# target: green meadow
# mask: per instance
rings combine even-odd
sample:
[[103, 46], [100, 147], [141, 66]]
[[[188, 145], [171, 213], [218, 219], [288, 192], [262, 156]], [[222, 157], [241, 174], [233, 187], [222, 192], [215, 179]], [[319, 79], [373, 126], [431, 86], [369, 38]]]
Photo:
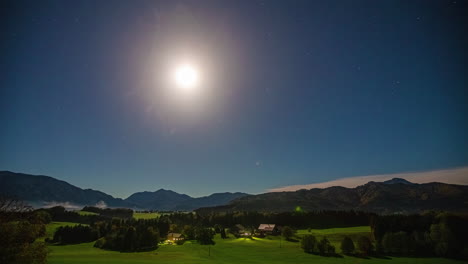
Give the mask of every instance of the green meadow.
[[[405, 263], [428, 264], [461, 264], [465, 262], [455, 260], [434, 258], [398, 258], [394, 257], [382, 258], [371, 258], [367, 259], [346, 256], [340, 257], [323, 257], [304, 253], [300, 247], [300, 243], [286, 241], [277, 237], [255, 238], [235, 238], [231, 235], [229, 239], [221, 239], [218, 234], [215, 239], [216, 244], [211, 246], [204, 246], [188, 240], [184, 245], [162, 245], [156, 250], [148, 252], [130, 253], [122, 253], [94, 248], [92, 243], [86, 243], [74, 245], [56, 246], [50, 246], [49, 263], [53, 264], [84, 263], [172, 263], [176, 264], [205, 263], [286, 263], [328, 263], [357, 264], [361, 263], [370, 264], [384, 263], [395, 264]], [[370, 235], [370, 227], [354, 227], [350, 228], [340, 228], [316, 230], [299, 230], [297, 234], [298, 239], [305, 234], [312, 234], [318, 237], [327, 236], [336, 247], [339, 254], [339, 242], [343, 236]], [[54, 223], [56, 229], [58, 224]]]
[[144, 213], [134, 212], [133, 215], [134, 218], [137, 219], [152, 219], [157, 218], [162, 215], [161, 214], [156, 212], [150, 213]]
[[82, 211], [78, 211], [76, 212], [80, 215], [98, 215], [98, 214], [94, 212]]
[[[53, 238], [54, 234], [57, 229], [58, 228], [62, 226], [73, 226], [78, 225], [78, 223], [66, 222], [52, 222], [46, 225], [46, 233], [44, 237], [39, 238], [39, 241], [43, 241], [47, 238]], [[81, 225], [85, 225], [87, 224], [83, 224]]]
[[297, 233], [298, 238], [299, 238], [306, 234], [310, 234], [315, 236], [319, 240], [325, 237], [329, 240], [331, 244], [335, 246], [337, 252], [340, 253], [340, 245], [343, 237], [347, 236], [353, 239], [355, 244], [359, 236], [367, 236], [371, 239], [371, 233], [370, 226], [357, 226], [359, 227], [340, 228], [320, 229], [302, 230], [298, 230]]

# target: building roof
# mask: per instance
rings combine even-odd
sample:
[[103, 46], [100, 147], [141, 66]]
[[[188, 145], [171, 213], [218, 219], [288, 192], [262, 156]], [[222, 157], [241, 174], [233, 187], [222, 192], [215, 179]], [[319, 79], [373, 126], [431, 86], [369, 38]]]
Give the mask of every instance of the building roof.
[[273, 231], [276, 225], [274, 224], [260, 224], [260, 227], [259, 225], [258, 230], [267, 231]]
[[179, 233], [168, 233], [168, 237], [178, 238], [183, 237], [183, 235]]

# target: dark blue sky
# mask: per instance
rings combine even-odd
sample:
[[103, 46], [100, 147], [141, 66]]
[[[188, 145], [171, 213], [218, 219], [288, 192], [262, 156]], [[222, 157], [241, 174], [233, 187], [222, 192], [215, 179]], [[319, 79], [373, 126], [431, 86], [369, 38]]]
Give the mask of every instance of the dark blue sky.
[[[164, 188], [196, 196], [225, 191], [262, 192], [269, 188], [286, 185], [311, 183], [353, 176], [448, 168], [468, 165], [468, 66], [467, 1], [307, 1], [15, 1], [2, 3], [0, 78], [0, 169], [53, 176], [81, 187], [98, 189], [119, 197], [125, 197], [134, 192]], [[197, 64], [202, 78], [197, 96], [183, 100], [167, 96], [173, 85], [166, 78], [174, 63], [188, 58]]]

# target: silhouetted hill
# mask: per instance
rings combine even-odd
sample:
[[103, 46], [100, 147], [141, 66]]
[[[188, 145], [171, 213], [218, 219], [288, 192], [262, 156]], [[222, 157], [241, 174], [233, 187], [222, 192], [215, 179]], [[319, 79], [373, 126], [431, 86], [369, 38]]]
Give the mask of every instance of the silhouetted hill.
[[57, 204], [81, 207], [88, 205], [90, 206], [101, 205], [103, 201], [108, 207], [121, 207], [137, 209], [164, 210], [191, 210], [203, 207], [224, 205], [235, 199], [249, 195], [244, 193], [217, 193], [204, 197], [194, 198], [184, 194], [180, 194], [170, 190], [161, 189], [154, 192], [140, 192], [133, 194], [125, 200], [117, 198], [99, 191], [88, 189], [83, 190], [66, 182], [47, 176], [38, 176], [6, 171], [0, 171], [0, 194], [4, 195], [13, 196], [37, 206], [42, 206], [46, 204], [52, 205]]
[[468, 211], [468, 186], [439, 183], [416, 184], [400, 179], [395, 179], [383, 183], [371, 182], [355, 188], [333, 187], [322, 189], [299, 190], [294, 192], [278, 192], [247, 196], [232, 201], [229, 205], [223, 206], [199, 209], [207, 211], [211, 210], [218, 211], [260, 211], [279, 212], [292, 211], [299, 205], [304, 211], [323, 210], [358, 210], [382, 213], [414, 213], [429, 210], [464, 211]]
[[228, 204], [230, 202], [235, 199], [243, 197], [248, 196], [248, 194], [239, 192], [234, 193], [227, 192], [223, 193], [215, 193], [208, 196], [196, 198], [192, 198], [192, 200], [187, 201], [184, 203], [178, 205], [175, 209], [178, 210], [191, 210], [203, 207], [216, 206]]
[[154, 192], [140, 192], [133, 194], [125, 200], [131, 203], [138, 204], [141, 208], [156, 210], [180, 210], [180, 211], [196, 209], [202, 207], [224, 205], [237, 198], [246, 196], [248, 194], [242, 193], [216, 193], [209, 196], [194, 198], [184, 194], [181, 194], [168, 190], [161, 189]]
[[11, 196], [33, 203], [40, 204], [44, 202], [55, 203], [69, 203], [77, 205], [94, 205], [103, 201], [107, 206], [114, 207], [131, 207], [132, 205], [119, 198], [115, 198], [102, 192], [90, 189], [82, 189], [72, 185], [64, 181], [58, 180], [52, 177], [39, 175], [39, 176], [20, 173], [15, 173], [7, 171], [0, 171], [0, 194]]
[[173, 210], [178, 205], [193, 198], [189, 196], [184, 194], [180, 194], [173, 191], [161, 189], [154, 192], [147, 192], [149, 191], [142, 192], [138, 192], [133, 194], [124, 200], [132, 203], [137, 204], [142, 208], [148, 209], [163, 210]]

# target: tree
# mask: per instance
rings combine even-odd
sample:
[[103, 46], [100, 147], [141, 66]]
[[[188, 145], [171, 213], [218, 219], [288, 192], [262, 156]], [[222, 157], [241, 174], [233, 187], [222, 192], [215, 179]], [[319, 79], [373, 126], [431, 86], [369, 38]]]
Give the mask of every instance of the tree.
[[335, 253], [335, 249], [333, 245], [331, 245], [330, 241], [325, 237], [319, 241], [319, 242], [317, 246], [319, 251], [319, 254], [322, 255], [334, 254]]
[[357, 243], [359, 251], [363, 254], [365, 255], [369, 255], [372, 251], [372, 244], [369, 238], [365, 236], [360, 236], [358, 239]]
[[433, 242], [434, 246], [434, 250], [437, 256], [444, 257], [451, 257], [456, 256], [459, 250], [460, 244], [456, 239], [454, 234], [447, 225], [446, 223], [442, 222], [440, 223], [431, 225], [430, 230], [430, 237]]
[[183, 234], [184, 234], [186, 239], [189, 240], [194, 240], [195, 238], [195, 232], [194, 228], [190, 225], [185, 225], [183, 230]]
[[314, 235], [304, 235], [301, 241], [301, 246], [306, 253], [313, 253], [316, 251], [316, 247], [317, 241]]
[[355, 248], [353, 240], [349, 237], [345, 236], [341, 242], [341, 251], [345, 254], [349, 254], [353, 253]]
[[282, 235], [286, 240], [290, 240], [293, 236], [294, 234], [294, 230], [288, 226], [284, 226], [282, 229]]
[[45, 225], [39, 221], [30, 222], [31, 219], [34, 219], [29, 206], [18, 200], [2, 197], [0, 197], [0, 263], [5, 264], [21, 263], [42, 264], [47, 263], [47, 249], [44, 243], [35, 241], [36, 239], [43, 235], [45, 230]]
[[215, 226], [214, 224], [214, 229], [215, 233], [220, 233], [222, 228], [221, 225], [217, 224]]
[[158, 243], [160, 242], [160, 237], [159, 233], [157, 229], [156, 230], [152, 227], [151, 226], [147, 228], [146, 227], [146, 232], [143, 233], [141, 238], [141, 242], [140, 245], [141, 249], [156, 248], [158, 247]]
[[385, 233], [385, 234], [382, 239], [382, 244], [383, 248], [386, 253], [395, 254], [404, 254], [409, 252], [409, 246], [410, 238], [405, 232], [399, 231], [401, 232], [389, 232]]
[[179, 228], [177, 224], [170, 224], [170, 232], [174, 232], [176, 233], [180, 232]]
[[227, 237], [225, 230], [225, 228], [221, 228], [220, 234], [221, 236], [221, 238], [226, 239]]
[[212, 229], [199, 227], [199, 228], [196, 229], [195, 233], [195, 237], [198, 242], [203, 245], [215, 244], [214, 243], [213, 239], [214, 235], [214, 232], [211, 230]]
[[39, 210], [35, 211], [32, 217], [31, 222], [36, 223], [40, 223], [47, 224], [51, 222], [52, 220], [51, 216], [47, 211], [43, 210]]

